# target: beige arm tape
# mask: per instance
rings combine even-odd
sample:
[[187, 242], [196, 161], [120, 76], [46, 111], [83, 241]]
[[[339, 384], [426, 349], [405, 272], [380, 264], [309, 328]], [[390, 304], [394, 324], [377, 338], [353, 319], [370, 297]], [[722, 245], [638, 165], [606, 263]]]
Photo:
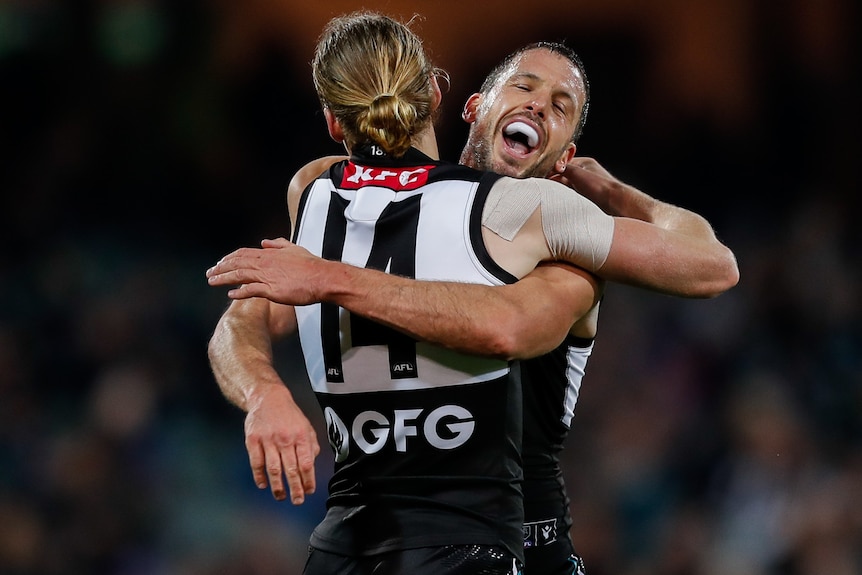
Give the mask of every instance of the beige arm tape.
[[550, 250], [554, 258], [573, 263], [589, 271], [596, 271], [605, 263], [610, 250], [614, 228], [614, 220], [589, 200], [572, 190], [556, 182], [535, 178], [521, 180], [505, 177], [497, 181], [490, 191], [483, 212], [483, 225], [504, 239], [511, 241], [537, 207], [541, 207], [543, 231]]

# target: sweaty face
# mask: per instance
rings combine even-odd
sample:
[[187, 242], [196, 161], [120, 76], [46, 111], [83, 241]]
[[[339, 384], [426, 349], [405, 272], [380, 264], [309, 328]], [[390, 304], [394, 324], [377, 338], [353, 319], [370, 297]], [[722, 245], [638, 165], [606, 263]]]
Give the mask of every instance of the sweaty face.
[[544, 49], [535, 49], [522, 54], [511, 63], [491, 90], [474, 101], [474, 119], [461, 161], [476, 168], [489, 170], [515, 177], [548, 177], [554, 170], [555, 164], [574, 149], [571, 139], [582, 112], [585, 97], [583, 80], [578, 71], [567, 58]]

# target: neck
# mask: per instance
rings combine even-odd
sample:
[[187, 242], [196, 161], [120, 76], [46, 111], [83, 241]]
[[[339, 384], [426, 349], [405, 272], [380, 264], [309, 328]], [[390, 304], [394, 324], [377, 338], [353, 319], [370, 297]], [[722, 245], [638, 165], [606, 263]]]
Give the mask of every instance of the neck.
[[439, 154], [435, 131], [433, 125], [429, 123], [428, 127], [424, 129], [415, 136], [412, 145], [417, 149], [431, 158], [435, 160], [439, 160]]
[[468, 147], [465, 147], [462, 152], [459, 160], [459, 164], [469, 167], [478, 169], [476, 160], [474, 155], [470, 152]]
[[479, 148], [474, 142], [472, 125], [466, 142], [459, 158], [459, 164], [476, 169], [487, 169], [479, 166], [479, 162], [476, 153], [473, 152]]
[[[411, 143], [412, 147], [417, 149], [434, 160], [439, 160], [439, 154], [435, 131], [432, 125], [418, 133], [413, 139]], [[352, 146], [348, 145], [345, 140], [343, 144], [348, 155], [352, 154]]]

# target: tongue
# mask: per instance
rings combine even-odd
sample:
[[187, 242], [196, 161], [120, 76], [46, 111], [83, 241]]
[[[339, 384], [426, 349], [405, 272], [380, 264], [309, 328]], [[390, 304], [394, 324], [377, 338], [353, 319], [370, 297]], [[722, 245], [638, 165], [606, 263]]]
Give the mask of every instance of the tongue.
[[523, 143], [519, 141], [508, 138], [505, 139], [510, 148], [519, 153], [523, 154], [527, 154], [531, 149]]

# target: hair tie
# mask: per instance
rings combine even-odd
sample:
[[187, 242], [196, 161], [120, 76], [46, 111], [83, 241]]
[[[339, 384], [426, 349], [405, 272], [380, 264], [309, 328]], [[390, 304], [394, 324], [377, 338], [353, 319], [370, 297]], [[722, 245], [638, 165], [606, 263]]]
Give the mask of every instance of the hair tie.
[[390, 93], [386, 93], [378, 94], [372, 99], [372, 103], [375, 103], [386, 98], [395, 98], [395, 94]]

